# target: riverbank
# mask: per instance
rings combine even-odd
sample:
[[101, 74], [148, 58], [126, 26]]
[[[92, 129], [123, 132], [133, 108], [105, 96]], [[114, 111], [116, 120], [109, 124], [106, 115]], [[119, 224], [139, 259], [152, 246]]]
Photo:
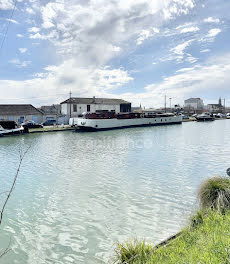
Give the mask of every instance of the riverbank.
[[191, 221], [187, 227], [183, 229], [181, 233], [176, 238], [169, 241], [164, 245], [157, 247], [140, 242], [129, 243], [118, 246], [118, 261], [115, 263], [122, 264], [120, 263], [137, 264], [143, 263], [150, 264], [162, 264], [203, 263], [203, 264], [208, 263], [216, 264], [225, 263], [229, 263], [230, 259], [230, 235], [229, 237], [230, 229], [230, 213], [228, 212], [224, 215], [223, 215], [217, 211], [211, 211], [206, 214], [199, 213], [191, 219]]
[[68, 126], [46, 126], [48, 127], [38, 128], [29, 129], [29, 133], [36, 133], [51, 132], [57, 132], [66, 131], [75, 130], [75, 128]]

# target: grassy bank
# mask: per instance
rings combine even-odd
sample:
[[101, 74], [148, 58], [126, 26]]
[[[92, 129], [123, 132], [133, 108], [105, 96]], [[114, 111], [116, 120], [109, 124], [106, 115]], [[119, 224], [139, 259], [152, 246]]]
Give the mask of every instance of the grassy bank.
[[214, 177], [203, 182], [200, 187], [198, 193], [198, 197], [200, 201], [201, 210], [195, 216], [190, 219], [188, 226], [184, 228], [176, 238], [166, 241], [165, 244], [157, 246], [150, 245], [143, 242], [133, 241], [122, 244], [118, 244], [114, 261], [114, 263], [121, 264], [176, 264], [219, 264], [230, 263], [230, 178]]
[[230, 263], [230, 213], [228, 212], [224, 215], [216, 211], [211, 211], [205, 215], [200, 214], [194, 218], [190, 225], [182, 231], [178, 237], [167, 244], [158, 248], [154, 248], [152, 245], [147, 245], [143, 242], [135, 242], [119, 245], [117, 249], [117, 254], [116, 263], [139, 264], [143, 263], [150, 264], [193, 264], [197, 263], [204, 264], [204, 263], [215, 264]]
[[64, 131], [72, 130], [76, 129], [69, 126], [63, 126], [65, 127], [59, 126], [49, 126], [47, 127], [39, 128], [29, 129], [29, 133], [38, 133], [47, 132], [51, 132]]

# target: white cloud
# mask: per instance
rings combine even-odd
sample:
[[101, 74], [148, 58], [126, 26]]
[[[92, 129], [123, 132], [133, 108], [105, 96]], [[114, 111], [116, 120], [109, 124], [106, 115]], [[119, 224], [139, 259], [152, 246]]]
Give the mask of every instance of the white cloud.
[[210, 52], [210, 49], [204, 49], [199, 52], [204, 53]]
[[23, 35], [21, 34], [17, 34], [15, 35], [19, 38], [23, 38]]
[[30, 14], [35, 14], [35, 11], [31, 8], [26, 8], [26, 12], [28, 12]]
[[221, 31], [222, 30], [218, 28], [214, 28], [210, 30], [209, 31], [207, 35], [208, 38], [213, 38], [217, 36]]
[[14, 4], [13, 0], [1, 0], [0, 3], [0, 10], [9, 10], [14, 8]]
[[[51, 44], [53, 53], [59, 61], [62, 60], [61, 64], [52, 68], [47, 68], [47, 72], [38, 72], [36, 78], [20, 82], [14, 82], [14, 88], [17, 83], [19, 98], [22, 90], [29, 97], [37, 96], [42, 94], [53, 93], [72, 90], [77, 95], [114, 96], [113, 91], [118, 87], [132, 81], [132, 78], [125, 69], [119, 69], [105, 68], [105, 65], [110, 65], [112, 59], [116, 57], [118, 52], [126, 55], [136, 49], [136, 41], [140, 36], [139, 43], [159, 33], [163, 24], [174, 18], [183, 14], [187, 14], [195, 5], [193, 0], [157, 0], [153, 1], [145, 0], [120, 0], [114, 1], [102, 0], [78, 1], [74, 0], [64, 1], [34, 1], [30, 0], [30, 8], [37, 12], [36, 17], [36, 21], [29, 21], [31, 24], [30, 29], [37, 28], [30, 31], [29, 38], [35, 40], [45, 40]], [[14, 61], [15, 65], [22, 65], [21, 61]], [[12, 83], [6, 80], [10, 87]], [[184, 54], [185, 46], [181, 53]], [[144, 28], [147, 32], [142, 32]], [[179, 47], [175, 51], [179, 52]]]
[[39, 32], [40, 30], [40, 28], [36, 27], [32, 27], [28, 29], [28, 32], [35, 33]]
[[196, 32], [200, 30], [198, 27], [186, 27], [188, 28], [183, 28], [181, 31], [181, 33], [185, 33]]
[[214, 29], [210, 29], [206, 35], [199, 40], [202, 42], [214, 42], [217, 35], [221, 33], [223, 31], [219, 28], [212, 28]]
[[186, 54], [189, 55], [185, 58], [185, 62], [186, 61], [192, 64], [196, 62], [197, 62], [198, 59], [194, 57], [190, 54]]
[[35, 34], [31, 34], [29, 37], [29, 38], [34, 39], [40, 39], [44, 40], [47, 39], [47, 36], [43, 35], [39, 34], [41, 33], [37, 33]]
[[151, 37], [155, 34], [160, 32], [158, 28], [152, 27], [154, 28], [152, 28], [148, 30], [142, 30], [136, 42], [138, 44], [136, 45], [141, 45], [144, 41]]
[[171, 49], [171, 51], [178, 55], [184, 55], [184, 53], [185, 49], [195, 40], [191, 39], [193, 40], [189, 40], [182, 43]]
[[116, 55], [110, 46], [120, 47], [135, 37], [139, 45], [145, 40], [153, 36], [154, 34], [159, 33], [159, 28], [166, 19], [162, 11], [168, 10], [170, 19], [179, 15], [184, 14], [194, 7], [194, 0], [188, 0], [179, 1], [175, 0], [158, 0], [154, 1], [142, 0], [138, 0], [134, 1], [130, 0], [106, 1], [108, 0], [92, 1], [85, 4], [71, 0], [67, 2], [63, 1], [55, 2], [50, 2], [40, 8], [42, 20], [41, 26], [45, 31], [45, 35], [41, 29], [40, 35], [31, 35], [32, 38], [48, 39], [56, 48], [58, 53], [72, 56], [76, 56], [77, 63], [83, 62], [84, 67], [88, 64], [97, 64], [101, 65], [109, 60]]
[[209, 17], [203, 20], [205, 21], [203, 22], [208, 23], [220, 23], [220, 20], [217, 18]]
[[16, 20], [12, 19], [7, 19], [9, 18], [5, 19], [10, 22], [15, 24], [19, 24]]
[[[97, 69], [89, 68], [76, 68], [75, 61], [71, 59], [58, 66], [49, 66], [44, 69], [46, 71], [35, 74], [35, 78], [29, 80], [21, 81], [0, 80], [0, 84], [4, 85], [5, 89], [5, 99], [7, 102], [7, 98], [21, 98], [21, 91], [23, 90], [27, 97], [35, 97], [44, 94], [48, 95], [49, 94], [53, 95], [62, 93], [66, 93], [66, 97], [70, 90], [77, 96], [105, 96], [118, 97], [111, 93], [116, 88], [125, 84], [133, 80], [133, 78], [124, 70], [119, 68], [117, 69], [113, 69], [109, 67], [105, 67]], [[10, 61], [18, 67], [23, 67], [18, 59]], [[50, 98], [45, 98], [43, 103], [54, 103], [52, 97]], [[64, 99], [66, 99], [64, 95], [55, 102], [59, 103]], [[36, 104], [37, 100], [33, 100], [32, 103]]]
[[228, 94], [230, 85], [230, 77], [229, 73], [230, 69], [230, 54], [226, 54], [222, 57], [214, 57], [206, 62], [202, 65], [197, 65], [193, 67], [189, 68], [183, 68], [177, 71], [175, 75], [163, 78], [162, 82], [151, 84], [145, 87], [145, 92], [136, 94], [132, 93], [128, 93], [122, 94], [123, 99], [131, 100], [136, 105], [138, 105], [140, 101], [145, 105], [149, 107], [162, 107], [164, 102], [164, 95], [166, 94], [173, 99], [172, 100], [175, 104], [178, 103], [183, 104], [184, 99], [193, 96], [204, 98], [207, 97], [207, 94], [211, 95], [213, 91], [218, 91], [221, 85], [222, 93]]
[[19, 48], [20, 53], [25, 53], [27, 50], [27, 48]]
[[31, 61], [21, 61], [18, 59], [13, 59], [9, 61], [9, 63], [14, 64], [16, 67], [21, 68], [27, 67], [30, 63], [31, 65]]

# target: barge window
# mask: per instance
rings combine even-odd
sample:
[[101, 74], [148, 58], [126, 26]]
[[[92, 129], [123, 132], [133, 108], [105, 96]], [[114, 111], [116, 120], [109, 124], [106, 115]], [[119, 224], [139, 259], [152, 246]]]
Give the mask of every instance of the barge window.
[[87, 112], [90, 112], [90, 105], [87, 105]]

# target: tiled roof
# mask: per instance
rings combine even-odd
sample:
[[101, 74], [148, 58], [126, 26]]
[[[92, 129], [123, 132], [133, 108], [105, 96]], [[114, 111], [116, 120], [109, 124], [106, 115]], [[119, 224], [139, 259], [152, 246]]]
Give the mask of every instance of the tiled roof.
[[42, 106], [38, 109], [41, 111], [45, 114], [58, 114], [60, 111], [60, 105], [53, 105], [49, 106]]
[[0, 115], [35, 115], [41, 114], [43, 113], [30, 104], [0, 104]]
[[[121, 99], [117, 99], [99, 98], [71, 98], [71, 103], [74, 104], [98, 104], [115, 105], [125, 104], [129, 104], [131, 103]], [[64, 101], [60, 104], [66, 104], [70, 103], [70, 99], [68, 99]]]

